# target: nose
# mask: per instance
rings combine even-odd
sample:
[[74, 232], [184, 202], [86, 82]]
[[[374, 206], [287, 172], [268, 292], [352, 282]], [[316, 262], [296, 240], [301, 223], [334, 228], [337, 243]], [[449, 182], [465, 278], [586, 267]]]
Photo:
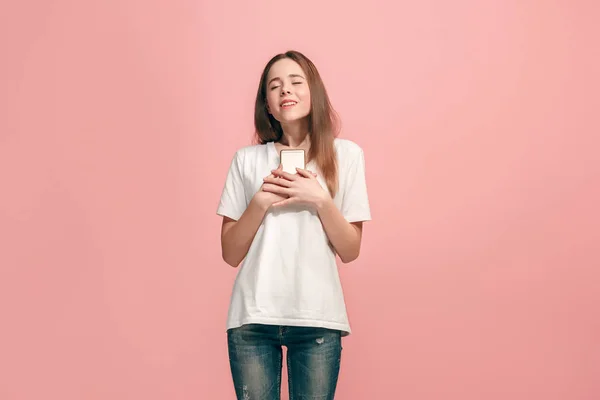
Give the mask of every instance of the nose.
[[291, 92], [287, 84], [282, 84], [281, 89], [281, 96], [288, 94], [291, 94]]

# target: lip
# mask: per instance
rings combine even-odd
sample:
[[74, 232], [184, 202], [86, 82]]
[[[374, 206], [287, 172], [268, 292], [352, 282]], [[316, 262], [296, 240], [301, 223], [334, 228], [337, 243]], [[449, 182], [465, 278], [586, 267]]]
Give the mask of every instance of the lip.
[[[298, 102], [294, 100], [290, 99], [285, 99], [280, 102], [280, 107], [284, 108], [285, 109], [290, 108], [296, 105]], [[283, 104], [289, 102], [293, 102], [293, 104], [284, 107]]]

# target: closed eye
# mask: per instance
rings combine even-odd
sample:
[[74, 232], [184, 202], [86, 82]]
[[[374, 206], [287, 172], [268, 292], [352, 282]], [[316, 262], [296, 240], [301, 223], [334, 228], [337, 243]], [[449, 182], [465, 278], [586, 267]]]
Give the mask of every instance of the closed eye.
[[[299, 81], [295, 82], [292, 82], [293, 85], [300, 85], [304, 83], [300, 81]], [[279, 85], [275, 85], [270, 88], [271, 91], [276, 89], [280, 87]]]

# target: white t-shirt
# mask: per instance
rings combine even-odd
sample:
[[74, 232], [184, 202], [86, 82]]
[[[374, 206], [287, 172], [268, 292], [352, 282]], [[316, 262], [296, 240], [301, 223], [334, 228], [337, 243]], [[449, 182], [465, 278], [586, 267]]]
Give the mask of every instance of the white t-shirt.
[[[342, 331], [344, 337], [351, 333], [333, 247], [329, 242], [317, 212], [307, 207], [289, 205], [276, 209], [271, 208], [266, 214], [240, 267], [233, 288], [227, 320], [227, 329], [251, 323], [298, 326], [323, 327]], [[236, 151], [229, 170], [216, 214], [236, 220], [240, 218], [254, 195], [261, 187], [264, 178], [280, 165], [279, 155], [273, 142], [262, 145], [247, 146]], [[357, 144], [349, 140], [336, 138], [334, 142], [338, 160], [339, 187], [333, 202], [348, 222], [366, 221], [371, 219], [365, 176], [365, 164], [363, 151]], [[317, 179], [327, 191], [327, 186], [315, 163], [311, 160], [305, 169], [318, 173]]]

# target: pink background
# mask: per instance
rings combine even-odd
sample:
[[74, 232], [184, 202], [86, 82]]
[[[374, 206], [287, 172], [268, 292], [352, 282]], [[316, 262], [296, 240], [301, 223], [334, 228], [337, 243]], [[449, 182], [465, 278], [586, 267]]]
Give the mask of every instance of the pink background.
[[236, 272], [220, 260], [219, 219], [215, 212], [229, 162], [236, 149], [250, 143], [254, 94], [262, 67], [273, 54], [290, 49], [301, 50], [317, 64], [344, 123], [343, 135], [364, 147], [374, 222], [366, 224], [361, 258], [341, 269], [354, 334], [345, 340], [338, 399], [484, 400], [590, 400], [600, 398], [600, 161], [598, 3], [594, 1], [394, 1], [217, 2], [116, 0], [95, 1], [4, 1], [0, 8], [0, 394], [2, 400], [233, 399], [224, 328], [231, 286]]

